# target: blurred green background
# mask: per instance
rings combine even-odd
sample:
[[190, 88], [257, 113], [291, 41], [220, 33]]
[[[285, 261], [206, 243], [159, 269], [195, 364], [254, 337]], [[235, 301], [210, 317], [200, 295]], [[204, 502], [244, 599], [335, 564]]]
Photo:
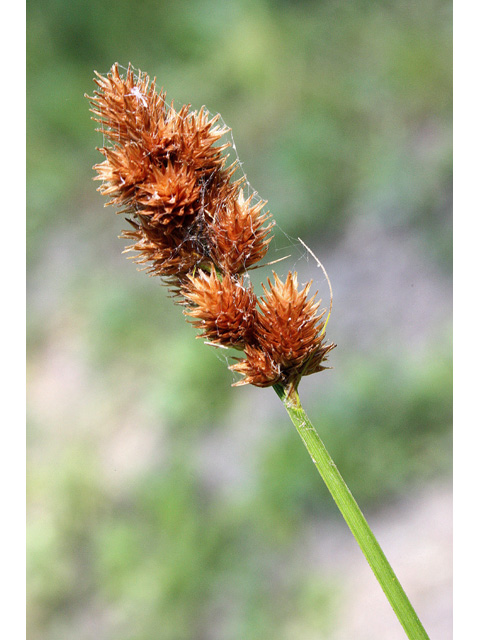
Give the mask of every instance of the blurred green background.
[[[339, 345], [329, 358], [333, 369], [301, 381], [300, 391], [305, 406], [361, 507], [365, 510], [427, 628], [439, 640], [451, 638], [450, 565], [451, 387], [451, 5], [443, 0], [400, 1], [146, 0], [27, 0], [28, 337], [28, 636], [30, 640], [205, 640], [403, 638], [403, 634], [325, 490], [281, 404], [271, 389], [233, 388], [225, 355], [202, 344], [158, 281], [138, 272], [121, 254], [124, 244], [117, 237], [125, 224], [96, 192], [91, 166], [100, 160], [101, 134], [95, 133], [84, 94], [93, 92], [93, 69], [105, 74], [115, 61], [147, 71], [177, 104], [205, 105], [231, 125], [240, 160], [252, 186], [265, 198], [278, 226], [268, 259], [292, 256], [274, 267], [281, 275], [294, 267], [303, 283], [313, 277], [323, 299], [329, 295], [322, 273], [296, 238], [300, 235], [324, 263], [334, 287], [334, 305], [328, 336]], [[257, 283], [271, 273], [269, 267], [251, 274]]]

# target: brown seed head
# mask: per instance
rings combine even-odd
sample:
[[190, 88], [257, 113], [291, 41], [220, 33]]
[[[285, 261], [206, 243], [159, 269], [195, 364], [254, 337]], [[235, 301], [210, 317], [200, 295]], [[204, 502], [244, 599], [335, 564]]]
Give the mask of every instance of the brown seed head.
[[154, 80], [151, 84], [148, 75], [140, 73], [137, 78], [129, 65], [125, 78], [120, 75], [118, 64], [114, 64], [108, 75], [104, 77], [96, 72], [95, 82], [99, 88], [90, 99], [92, 106], [93, 119], [100, 124], [100, 131], [111, 141], [120, 145], [129, 144], [136, 144], [146, 150], [162, 149], [162, 154], [174, 149], [172, 141], [174, 128], [165, 99], [166, 95], [163, 91], [157, 93]]
[[301, 377], [323, 369], [326, 356], [335, 345], [325, 343], [325, 321], [314, 296], [308, 299], [311, 282], [299, 292], [296, 274], [289, 273], [284, 283], [274, 273], [274, 284], [268, 281], [269, 289], [264, 287], [264, 297], [258, 301], [250, 284], [246, 287], [239, 275], [265, 257], [270, 240], [269, 234], [273, 225], [268, 212], [262, 212], [266, 202], [244, 198], [245, 178], [233, 180], [238, 163], [229, 163], [225, 151], [230, 143], [218, 144], [227, 130], [218, 116], [211, 117], [205, 108], [193, 112], [187, 104], [178, 111], [166, 104], [164, 91], [158, 92], [146, 74], [135, 75], [130, 65], [123, 78], [116, 63], [106, 77], [97, 74], [98, 89], [90, 99], [95, 120], [109, 145], [100, 150], [105, 160], [95, 166], [101, 184], [99, 191], [110, 198], [109, 202], [131, 217], [131, 228], [122, 235], [133, 242], [125, 250], [137, 252], [136, 261], [152, 274], [162, 276], [174, 295], [186, 306], [185, 313], [204, 338], [215, 344], [244, 350], [245, 357], [230, 368], [245, 377], [239, 383], [264, 387], [279, 383], [296, 386]]
[[[231, 145], [218, 143], [229, 129], [220, 121], [220, 115], [211, 117], [204, 107], [197, 111], [190, 111], [190, 105], [185, 105], [178, 111], [166, 104], [164, 91], [157, 93], [155, 85], [146, 74], [135, 75], [130, 65], [123, 78], [116, 63], [106, 77], [97, 74], [97, 90], [91, 100], [93, 115], [106, 139], [113, 144], [100, 149], [105, 160], [95, 166], [101, 184], [99, 191], [110, 198], [108, 203], [119, 207], [119, 213], [135, 216], [140, 224], [123, 235], [136, 241], [128, 248], [141, 251], [140, 262], [152, 260], [155, 264], [151, 271], [156, 274], [171, 273], [174, 265], [189, 246], [207, 262], [213, 261], [221, 272], [235, 273], [242, 271], [265, 255], [268, 244], [266, 236], [271, 226], [261, 227], [268, 215], [259, 213], [264, 204], [252, 205], [250, 201], [244, 202], [241, 190], [244, 178], [232, 181], [237, 162], [227, 164], [226, 148]], [[198, 265], [198, 258], [196, 254], [191, 260], [181, 257], [181, 265]], [[172, 241], [179, 241], [175, 248]]]
[[223, 166], [225, 159], [222, 152], [228, 147], [228, 143], [218, 147], [217, 143], [230, 129], [224, 125], [219, 123], [220, 115], [211, 116], [203, 106], [199, 111], [190, 111], [190, 105], [185, 105], [177, 112], [172, 104], [167, 106], [165, 91], [156, 92], [155, 78], [150, 84], [149, 76], [140, 72], [135, 76], [132, 66], [128, 67], [125, 78], [120, 75], [117, 63], [105, 77], [97, 73], [96, 83], [99, 88], [90, 99], [92, 106], [93, 119], [101, 125], [99, 131], [114, 144], [135, 144], [151, 155], [154, 161], [166, 161], [170, 158], [180, 157], [187, 163], [206, 173]]
[[[246, 354], [246, 359], [232, 369], [246, 375], [246, 381], [257, 386], [268, 386], [280, 380], [286, 383], [297, 383], [301, 377], [325, 369], [323, 363], [327, 354], [336, 345], [324, 343], [324, 333], [325, 323], [321, 321], [324, 313], [317, 314], [320, 302], [315, 302], [315, 296], [308, 298], [311, 283], [307, 284], [302, 291], [298, 290], [297, 274], [289, 272], [284, 284], [275, 273], [273, 285], [268, 279], [269, 290], [263, 286], [265, 296], [258, 301], [259, 311], [255, 328], [256, 340], [261, 351], [270, 357], [260, 361], [256, 350]], [[271, 382], [276, 370], [270, 363], [274, 363], [280, 372], [278, 379]]]
[[212, 266], [211, 274], [201, 270], [196, 276], [189, 275], [182, 291], [188, 306], [185, 312], [191, 319], [193, 325], [203, 331], [199, 336], [213, 343], [229, 347], [242, 348], [253, 339], [255, 322], [257, 314], [256, 307], [256, 297], [251, 286], [245, 287], [243, 279], [239, 280], [227, 274], [219, 278]]
[[178, 113], [172, 106], [167, 107], [164, 92], [157, 93], [154, 80], [151, 84], [148, 75], [140, 73], [136, 78], [130, 65], [124, 79], [120, 74], [117, 64], [106, 77], [97, 74], [96, 82], [99, 88], [91, 99], [93, 119], [101, 124], [100, 131], [114, 145], [100, 149], [106, 160], [95, 166], [102, 184], [99, 190], [113, 199], [108, 203], [123, 207], [122, 213], [151, 216], [161, 224], [185, 225], [184, 217], [198, 214], [205, 199], [204, 186], [214, 171], [226, 182], [230, 179], [230, 169], [224, 169], [226, 158], [223, 152], [229, 144], [220, 145], [216, 144], [229, 128], [218, 124], [219, 116], [210, 117], [205, 109], [189, 112], [189, 105], [184, 105]]
[[270, 217], [268, 212], [262, 213], [265, 202], [252, 203], [252, 198], [244, 199], [243, 190], [240, 190], [237, 197], [223, 200], [213, 212], [208, 224], [207, 233], [211, 249], [210, 254], [212, 259], [224, 273], [241, 273], [260, 260], [266, 255], [271, 238], [267, 237], [273, 225], [273, 222], [263, 226]]
[[203, 259], [203, 255], [198, 251], [197, 243], [194, 239], [182, 238], [176, 231], [165, 235], [162, 228], [149, 224], [148, 220], [140, 219], [139, 223], [129, 220], [131, 228], [122, 232], [121, 237], [134, 241], [131, 245], [127, 246], [123, 253], [135, 251], [139, 254], [133, 257], [136, 264], [145, 265], [146, 270], [152, 275], [164, 277], [175, 277], [180, 278], [199, 265]]
[[232, 385], [235, 386], [241, 386], [246, 384], [250, 384], [260, 387], [267, 387], [280, 382], [282, 379], [282, 374], [280, 365], [274, 361], [269, 353], [256, 346], [250, 345], [246, 345], [244, 351], [246, 357], [240, 360], [235, 364], [230, 366], [229, 369], [241, 374], [245, 377]]
[[[218, 124], [221, 115], [211, 116], [204, 106], [198, 111], [189, 111], [191, 105], [185, 105], [176, 116], [175, 141], [178, 155], [190, 166], [195, 167], [196, 171], [204, 178], [212, 173], [223, 170], [228, 158], [224, 153], [230, 146], [229, 141], [221, 145], [216, 144], [230, 129], [224, 125]], [[226, 169], [225, 179], [228, 173]]]

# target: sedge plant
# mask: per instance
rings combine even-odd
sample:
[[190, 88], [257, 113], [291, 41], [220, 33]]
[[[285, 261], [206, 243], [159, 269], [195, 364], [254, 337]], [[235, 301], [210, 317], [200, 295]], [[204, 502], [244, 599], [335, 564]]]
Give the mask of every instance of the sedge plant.
[[275, 272], [263, 286], [263, 295], [257, 298], [247, 273], [265, 257], [272, 237], [273, 220], [263, 201], [245, 194], [248, 190], [245, 176], [237, 177], [237, 161], [229, 164], [225, 136], [229, 130], [217, 115], [212, 117], [204, 107], [196, 111], [186, 104], [178, 110], [167, 104], [165, 92], [156, 90], [156, 81], [129, 66], [123, 77], [116, 63], [107, 75], [95, 74], [97, 88], [91, 98], [93, 116], [106, 143], [100, 150], [105, 160], [95, 166], [99, 189], [128, 221], [130, 227], [121, 234], [130, 242], [125, 251], [134, 253], [134, 260], [153, 275], [161, 278], [206, 343], [219, 347], [231, 348], [239, 352], [230, 368], [242, 377], [233, 386], [250, 384], [259, 387], [272, 387], [282, 402], [321, 476], [367, 560], [406, 633], [411, 640], [426, 640], [428, 636], [361, 511], [301, 404], [297, 390], [302, 377], [323, 371], [329, 354], [336, 345], [325, 338], [330, 312], [320, 309], [321, 300], [310, 294], [311, 282], [301, 289], [296, 273], [289, 272], [283, 282]]

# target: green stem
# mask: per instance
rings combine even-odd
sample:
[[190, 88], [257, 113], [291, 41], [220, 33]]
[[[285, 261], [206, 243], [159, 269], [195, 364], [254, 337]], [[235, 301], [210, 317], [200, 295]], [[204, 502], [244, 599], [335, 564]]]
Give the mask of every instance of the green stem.
[[279, 396], [305, 445], [313, 461], [367, 560], [392, 607], [410, 640], [428, 640], [428, 636], [409, 600], [360, 509], [311, 422], [307, 416], [301, 404], [295, 386], [285, 387], [281, 385], [274, 385], [274, 389]]

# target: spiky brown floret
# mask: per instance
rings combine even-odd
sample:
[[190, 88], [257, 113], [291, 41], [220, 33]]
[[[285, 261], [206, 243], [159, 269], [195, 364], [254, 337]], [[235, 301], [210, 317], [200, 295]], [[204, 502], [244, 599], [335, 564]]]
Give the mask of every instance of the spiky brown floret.
[[213, 212], [206, 231], [209, 241], [211, 259], [226, 273], [240, 273], [259, 261], [266, 255], [271, 238], [267, 237], [273, 225], [272, 221], [263, 227], [270, 217], [269, 212], [261, 213], [266, 203], [262, 201], [254, 204], [251, 197], [246, 200], [244, 199], [243, 190], [239, 190], [237, 197], [223, 200]]
[[[204, 106], [198, 111], [189, 111], [191, 105], [184, 105], [176, 116], [175, 139], [178, 156], [185, 160], [189, 165], [194, 166], [204, 179], [213, 172], [223, 170], [227, 161], [227, 157], [224, 153], [230, 146], [230, 141], [218, 146], [217, 142], [231, 129], [222, 124], [218, 124], [221, 118], [219, 114], [211, 116]], [[228, 180], [229, 170], [226, 170], [225, 179]]]
[[167, 235], [160, 229], [154, 225], [149, 224], [148, 220], [141, 219], [140, 224], [128, 219], [131, 228], [122, 232], [121, 237], [130, 240], [134, 243], [126, 247], [125, 253], [135, 251], [139, 253], [133, 258], [137, 264], [144, 265], [149, 274], [164, 277], [175, 277], [180, 278], [199, 265], [205, 257], [198, 249], [198, 243], [194, 237], [183, 237], [175, 231]]
[[190, 105], [185, 105], [177, 112], [172, 105], [167, 105], [165, 92], [161, 91], [157, 93], [155, 79], [150, 83], [149, 76], [140, 72], [137, 77], [130, 65], [127, 70], [126, 77], [122, 77], [117, 64], [114, 64], [109, 74], [105, 77], [97, 73], [96, 83], [99, 88], [90, 99], [95, 120], [101, 125], [100, 131], [115, 144], [135, 144], [151, 155], [152, 161], [163, 163], [172, 158], [180, 157], [189, 164], [194, 164], [198, 170], [208, 173], [215, 169], [223, 167], [225, 160], [222, 152], [229, 144], [218, 146], [217, 143], [229, 129], [224, 125], [219, 125], [220, 115], [211, 117], [206, 108], [190, 112]]
[[164, 233], [170, 233], [172, 229], [192, 222], [198, 213], [200, 205], [201, 187], [194, 169], [184, 164], [168, 162], [166, 166], [152, 164], [142, 153], [138, 147], [132, 145], [121, 148], [101, 150], [107, 159], [102, 163], [95, 166], [98, 173], [97, 179], [103, 182], [99, 189], [101, 193], [112, 198], [108, 203], [123, 207], [118, 213], [147, 216], [154, 222], [164, 226]]
[[[101, 184], [99, 191], [110, 198], [107, 204], [116, 205], [121, 213], [136, 217], [140, 225], [123, 235], [136, 241], [128, 248], [140, 251], [139, 262], [154, 261], [153, 273], [172, 275], [175, 263], [182, 263], [182, 275], [186, 264], [198, 265], [197, 255], [189, 261], [183, 257], [185, 239], [200, 233], [200, 242], [189, 242], [195, 253], [200, 251], [205, 261], [213, 261], [220, 272], [233, 274], [242, 272], [265, 256], [269, 241], [267, 237], [273, 223], [265, 225], [270, 215], [261, 212], [265, 203], [252, 204], [252, 198], [244, 200], [242, 188], [246, 178], [232, 179], [237, 167], [236, 161], [228, 165], [224, 151], [231, 143], [217, 144], [229, 129], [220, 122], [220, 115], [211, 117], [203, 106], [198, 112], [185, 105], [177, 112], [172, 105], [167, 107], [164, 91], [157, 93], [155, 85], [146, 74], [135, 75], [130, 65], [123, 78], [116, 63], [106, 77], [97, 74], [98, 89], [91, 99], [94, 120], [100, 123], [100, 130], [113, 145], [100, 148], [105, 160], [95, 166]], [[179, 246], [173, 247], [173, 240], [178, 240]]]
[[[246, 359], [232, 368], [246, 376], [245, 381], [258, 386], [268, 386], [279, 381], [286, 383], [295, 383], [303, 376], [325, 369], [324, 363], [327, 353], [334, 348], [335, 344], [325, 344], [325, 322], [321, 320], [325, 312], [317, 313], [321, 301], [315, 302], [315, 296], [308, 298], [311, 283], [307, 284], [302, 291], [298, 290], [297, 275], [289, 272], [284, 284], [275, 273], [273, 285], [268, 279], [269, 290], [263, 286], [265, 296], [258, 301], [259, 311], [255, 328], [255, 334], [259, 349], [267, 357], [259, 359], [258, 349], [246, 353]], [[276, 380], [275, 377], [277, 371], [281, 372]]]
[[112, 199], [107, 203], [121, 207], [121, 213], [150, 217], [152, 223], [164, 226], [163, 233], [170, 234], [174, 228], [192, 226], [196, 217], [204, 213], [205, 205], [213, 197], [211, 208], [218, 206], [218, 198], [222, 193], [221, 189], [209, 190], [210, 184], [229, 184], [235, 166], [225, 167], [226, 157], [223, 152], [230, 144], [217, 145], [218, 141], [229, 129], [219, 123], [220, 115], [211, 117], [205, 108], [190, 112], [190, 105], [185, 105], [177, 112], [173, 106], [167, 107], [164, 92], [158, 93], [146, 74], [135, 76], [130, 66], [124, 79], [120, 74], [117, 64], [106, 77], [97, 74], [96, 82], [99, 88], [91, 99], [94, 120], [100, 123], [100, 130], [114, 145], [100, 149], [106, 160], [94, 167], [98, 174], [97, 179], [102, 181], [99, 191]]
[[233, 386], [239, 386], [249, 384], [260, 387], [267, 387], [282, 381], [282, 372], [279, 364], [275, 362], [269, 353], [256, 346], [250, 345], [246, 345], [244, 351], [246, 357], [228, 368], [244, 376], [241, 380], [237, 381]]
[[109, 74], [103, 76], [96, 72], [95, 82], [99, 88], [90, 99], [92, 106], [93, 119], [101, 125], [99, 130], [111, 141], [120, 145], [134, 143], [148, 150], [159, 148], [165, 154], [174, 149], [172, 140], [174, 129], [172, 118], [167, 117], [170, 111], [165, 101], [166, 94], [162, 91], [157, 93], [155, 83], [155, 79], [151, 84], [148, 75], [140, 73], [136, 78], [130, 65], [125, 78], [120, 75], [118, 64], [113, 64]]
[[212, 271], [208, 273], [202, 270], [195, 276], [189, 275], [183, 288], [182, 292], [187, 301], [188, 307], [185, 312], [194, 326], [202, 330], [200, 337], [204, 338], [213, 343], [229, 347], [242, 348], [252, 340], [257, 313], [256, 308], [256, 297], [251, 286], [245, 287], [243, 279], [238, 279], [227, 274], [219, 279], [212, 265]]
[[273, 359], [281, 365], [283, 371], [290, 371], [301, 372], [315, 356], [322, 356], [333, 347], [325, 347], [324, 342], [324, 322], [322, 321], [325, 311], [317, 314], [321, 301], [315, 301], [316, 294], [309, 299], [308, 296], [312, 282], [308, 283], [300, 292], [298, 288], [297, 274], [289, 272], [284, 284], [274, 272], [274, 285], [268, 278], [269, 292], [263, 284], [265, 296], [259, 300], [260, 315], [258, 319], [257, 334], [260, 345], [272, 355]]

